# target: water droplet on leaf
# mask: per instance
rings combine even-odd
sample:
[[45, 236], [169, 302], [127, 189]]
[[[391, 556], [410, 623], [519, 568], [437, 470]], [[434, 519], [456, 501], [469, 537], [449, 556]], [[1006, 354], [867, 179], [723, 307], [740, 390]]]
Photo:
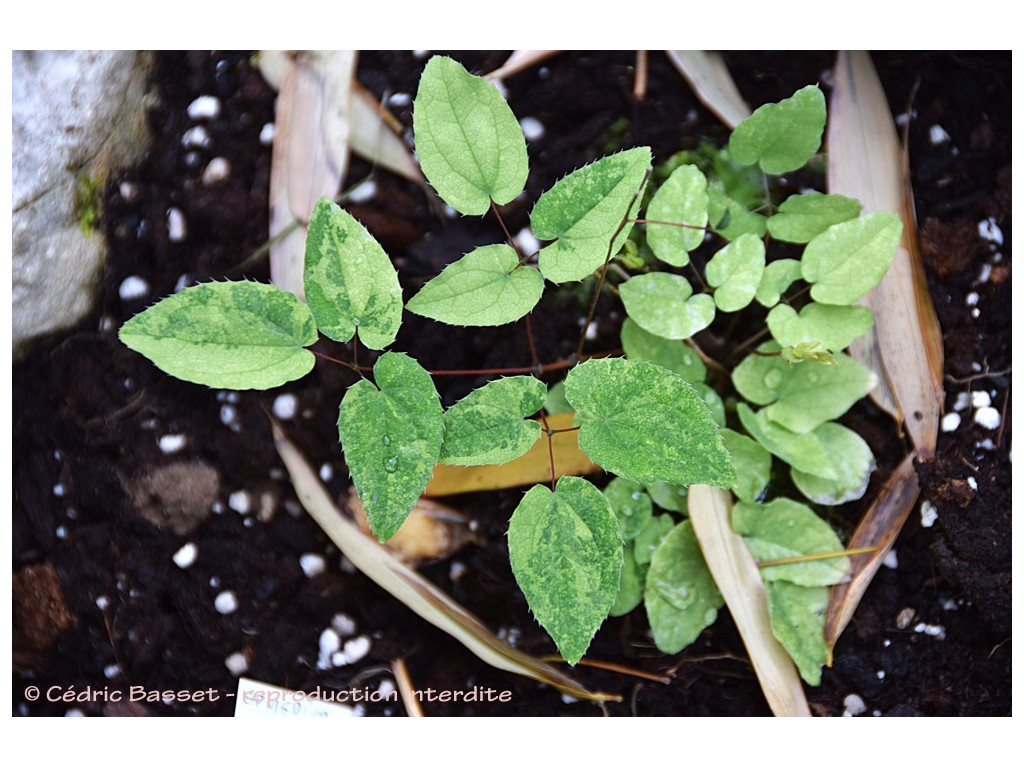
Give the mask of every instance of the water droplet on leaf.
[[783, 382], [784, 374], [778, 370], [771, 370], [765, 375], [764, 382], [765, 386], [770, 389], [774, 389], [780, 386]]
[[686, 586], [670, 584], [660, 579], [655, 579], [655, 585], [660, 596], [668, 602], [674, 607], [680, 610], [687, 610], [697, 597]]

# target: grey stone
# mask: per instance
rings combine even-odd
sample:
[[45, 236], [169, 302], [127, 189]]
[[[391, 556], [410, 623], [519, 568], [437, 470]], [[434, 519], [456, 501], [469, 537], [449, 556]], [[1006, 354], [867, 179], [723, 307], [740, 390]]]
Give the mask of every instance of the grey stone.
[[92, 308], [95, 296], [94, 283], [105, 259], [106, 245], [98, 232], [86, 234], [79, 225], [78, 186], [85, 179], [100, 189], [113, 171], [134, 162], [146, 145], [145, 91], [150, 55], [131, 51], [14, 51], [12, 59], [12, 133], [13, 337], [15, 358], [23, 353], [28, 343], [38, 336], [72, 326]]

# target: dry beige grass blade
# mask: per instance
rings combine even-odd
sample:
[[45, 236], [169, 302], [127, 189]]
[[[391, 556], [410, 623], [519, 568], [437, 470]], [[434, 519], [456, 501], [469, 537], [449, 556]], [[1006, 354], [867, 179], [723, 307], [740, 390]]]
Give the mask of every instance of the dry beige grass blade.
[[876, 322], [869, 336], [851, 346], [851, 353], [878, 374], [881, 385], [871, 395], [880, 406], [904, 422], [921, 461], [933, 458], [943, 400], [941, 334], [920, 263], [914, 207], [905, 160], [885, 95], [869, 55], [865, 52], [842, 52], [838, 55], [827, 133], [827, 190], [856, 198], [864, 204], [865, 213], [889, 209], [900, 214], [904, 225], [901, 243], [888, 273], [863, 302], [872, 308]]
[[748, 117], [752, 112], [745, 102], [720, 55], [716, 52], [702, 51], [666, 51], [667, 56], [687, 82], [702, 103], [731, 129]]
[[556, 50], [519, 50], [513, 52], [502, 66], [483, 76], [488, 80], [497, 81], [520, 72], [560, 52]]
[[825, 625], [825, 633], [828, 650], [827, 664], [831, 666], [833, 649], [839, 637], [849, 622], [872, 579], [882, 563], [916, 503], [919, 495], [919, 486], [912, 455], [908, 455], [887, 480], [876, 500], [864, 515], [847, 546], [850, 550], [874, 546], [875, 552], [851, 556], [852, 574], [851, 581], [832, 587]]
[[732, 499], [729, 491], [702, 485], [692, 485], [688, 494], [688, 512], [708, 567], [733, 617], [742, 637], [760, 684], [773, 713], [777, 716], [810, 716], [810, 711], [796, 667], [788, 654], [772, 633], [764, 587], [757, 565], [741, 537], [732, 530], [731, 521]]
[[[271, 168], [269, 233], [273, 242], [270, 249], [271, 281], [279, 287], [303, 297], [303, 272], [305, 249], [305, 229], [292, 227], [295, 221], [306, 223], [317, 201], [324, 196], [333, 197], [338, 192], [348, 164], [350, 87], [355, 69], [356, 55], [355, 51], [318, 51], [289, 53], [265, 50], [260, 56], [260, 67], [269, 82], [279, 81], [275, 112], [275, 132]], [[275, 241], [275, 236], [287, 229], [292, 230]]]
[[337, 508], [313, 469], [276, 423], [272, 423], [275, 446], [291, 477], [296, 494], [305, 509], [349, 561], [363, 573], [425, 620], [454, 637], [485, 662], [497, 668], [545, 683], [574, 698], [592, 700], [620, 700], [619, 696], [591, 692], [555, 668], [504, 643], [463, 607], [402, 563], [375, 540], [367, 536]]
[[[551, 459], [553, 455], [556, 479], [564, 475], [585, 475], [601, 470], [579, 449], [576, 430], [555, 433], [552, 437], [550, 453], [547, 439], [543, 435], [525, 455], [501, 465], [467, 466], [438, 465], [423, 495], [431, 497], [438, 497], [462, 493], [510, 488], [536, 483], [545, 483], [551, 480]], [[571, 427], [574, 417], [574, 413], [562, 413], [546, 417], [548, 425], [551, 430], [567, 429]]]

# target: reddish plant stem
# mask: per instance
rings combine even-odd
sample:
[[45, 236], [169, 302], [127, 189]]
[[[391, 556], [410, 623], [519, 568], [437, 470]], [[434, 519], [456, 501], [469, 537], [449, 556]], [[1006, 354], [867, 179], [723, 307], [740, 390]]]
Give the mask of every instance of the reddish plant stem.
[[525, 325], [529, 349], [531, 357], [533, 371], [537, 376], [542, 370], [535, 344], [532, 328], [531, 313], [525, 314]]
[[629, 221], [629, 213], [650, 175], [650, 169], [648, 169], [640, 186], [634, 193], [625, 214], [609, 240], [606, 257], [599, 274], [598, 281], [585, 323], [583, 325], [576, 353], [576, 358], [581, 360], [585, 344], [587, 331], [593, 319], [602, 290], [610, 261], [613, 255], [612, 250], [615, 240], [618, 235]]
[[[364, 368], [360, 368], [356, 364], [338, 359], [326, 354], [313, 349], [309, 350], [317, 357], [353, 370], [361, 375]], [[365, 368], [365, 370], [370, 370], [369, 368]]]
[[674, 222], [651, 219], [641, 218], [639, 219], [633, 219], [632, 222], [638, 224], [650, 224], [671, 226], [692, 229], [696, 229], [704, 231], [708, 231], [707, 226], [693, 225], [678, 222]]
[[553, 452], [553, 433], [548, 424], [546, 415], [546, 411], [542, 409], [540, 413], [543, 428], [545, 432], [548, 446], [549, 460], [551, 475], [550, 486], [553, 493], [556, 489], [556, 473]]
[[518, 258], [518, 266], [522, 266], [528, 258], [520, 252], [518, 245], [511, 235], [502, 217], [496, 204], [491, 199], [490, 203], [491, 209], [503, 232], [510, 247], [515, 251]]

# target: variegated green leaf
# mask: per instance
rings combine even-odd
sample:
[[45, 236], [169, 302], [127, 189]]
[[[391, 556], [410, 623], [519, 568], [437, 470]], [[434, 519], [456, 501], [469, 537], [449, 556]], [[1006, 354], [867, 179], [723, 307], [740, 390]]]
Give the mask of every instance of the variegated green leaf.
[[543, 486], [535, 486], [526, 493], [511, 518], [508, 531], [509, 553], [513, 573], [535, 617], [553, 639], [564, 659], [572, 666], [578, 662], [611, 609], [618, 593], [623, 559], [623, 546], [617, 521], [602, 493], [586, 480], [571, 476], [559, 478], [554, 492]]
[[306, 244], [304, 283], [306, 300], [319, 328], [327, 336], [339, 342], [348, 342], [358, 329], [360, 341], [371, 349], [383, 349], [394, 341], [401, 323], [402, 299], [397, 273], [387, 255], [369, 232], [349, 214], [325, 196], [318, 201], [310, 220]]
[[717, 427], [703, 400], [690, 385], [678, 376], [657, 365], [618, 358], [592, 359], [573, 368], [566, 378], [566, 397], [574, 408], [581, 426], [578, 437], [580, 447], [593, 461], [614, 474], [642, 483], [664, 481], [679, 485], [698, 483], [729, 487], [734, 479], [732, 466]]
[[164, 299], [128, 320], [120, 329], [119, 338], [125, 345], [148, 358], [165, 372], [180, 379], [217, 388], [232, 389], [269, 389], [304, 376], [313, 368], [315, 357], [306, 347], [317, 341], [316, 328], [308, 307], [293, 295], [271, 285], [247, 282], [197, 284]]
[[338, 421], [339, 434], [346, 461], [374, 534], [383, 542], [394, 535], [405, 520], [429, 481], [440, 454], [444, 429], [441, 404], [430, 375], [413, 359], [401, 353], [388, 352], [380, 357], [373, 368], [376, 385], [364, 379], [349, 387], [341, 403]]
[[540, 424], [524, 418], [536, 413], [543, 406], [547, 387], [539, 380], [529, 376], [515, 376], [495, 380], [474, 391], [448, 409], [444, 415], [444, 439], [439, 461], [446, 464], [468, 466], [505, 463], [519, 457], [531, 448], [541, 434]]
[[638, 209], [651, 159], [650, 148], [639, 147], [602, 158], [564, 177], [539, 198], [530, 215], [532, 231], [541, 240], [556, 240], [541, 250], [539, 257], [539, 268], [544, 277], [555, 283], [582, 280], [599, 268], [622, 247], [632, 228], [632, 223], [623, 223], [634, 217]]

